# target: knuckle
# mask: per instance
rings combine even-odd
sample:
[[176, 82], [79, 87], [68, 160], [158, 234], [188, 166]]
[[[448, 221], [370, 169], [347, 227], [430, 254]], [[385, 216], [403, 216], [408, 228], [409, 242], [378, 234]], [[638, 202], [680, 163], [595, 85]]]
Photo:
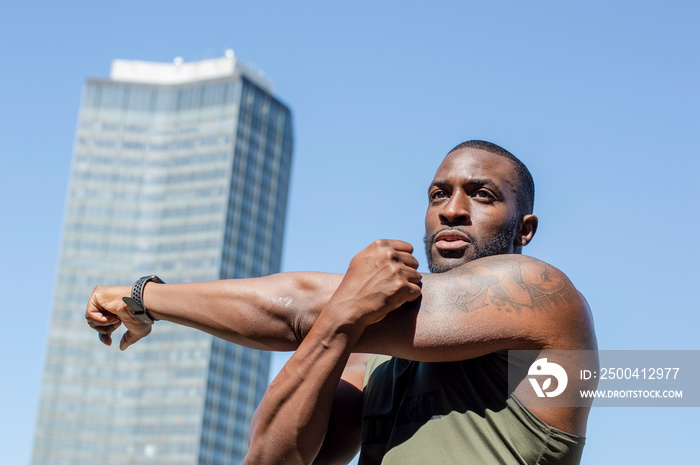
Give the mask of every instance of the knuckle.
[[399, 262], [393, 261], [391, 261], [388, 265], [389, 272], [393, 275], [400, 275], [402, 270], [402, 267]]
[[400, 275], [396, 275], [394, 279], [394, 285], [398, 291], [402, 291], [407, 287], [409, 283], [408, 282], [404, 277]]
[[370, 246], [374, 248], [378, 248], [380, 249], [386, 247], [385, 240], [383, 239], [378, 239], [374, 241], [373, 241]]

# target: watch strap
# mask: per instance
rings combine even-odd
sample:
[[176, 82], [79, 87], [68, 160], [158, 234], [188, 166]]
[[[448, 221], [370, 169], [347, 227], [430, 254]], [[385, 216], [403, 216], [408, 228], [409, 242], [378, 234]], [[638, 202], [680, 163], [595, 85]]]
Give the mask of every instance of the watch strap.
[[150, 275], [142, 277], [136, 281], [132, 287], [131, 293], [131, 297], [123, 297], [122, 299], [129, 308], [133, 315], [146, 324], [153, 324], [154, 320], [147, 310], [143, 302], [143, 291], [146, 283], [153, 281], [154, 282], [164, 284], [164, 281], [155, 275]]

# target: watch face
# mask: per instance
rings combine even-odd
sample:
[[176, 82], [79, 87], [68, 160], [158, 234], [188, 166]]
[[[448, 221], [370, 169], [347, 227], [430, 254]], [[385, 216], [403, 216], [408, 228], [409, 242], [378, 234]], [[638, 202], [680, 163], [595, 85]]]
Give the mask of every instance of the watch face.
[[127, 305], [131, 311], [133, 315], [143, 322], [147, 324], [154, 324], [153, 320], [149, 317], [145, 310], [136, 301], [129, 297], [123, 297], [122, 299]]

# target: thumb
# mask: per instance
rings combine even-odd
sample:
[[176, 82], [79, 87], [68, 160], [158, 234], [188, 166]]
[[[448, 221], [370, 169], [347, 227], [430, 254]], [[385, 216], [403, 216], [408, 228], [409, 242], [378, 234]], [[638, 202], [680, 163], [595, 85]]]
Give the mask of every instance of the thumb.
[[120, 350], [123, 351], [127, 348], [146, 336], [150, 333], [150, 326], [147, 331], [143, 334], [137, 334], [130, 330], [127, 330], [123, 335], [120, 342]]

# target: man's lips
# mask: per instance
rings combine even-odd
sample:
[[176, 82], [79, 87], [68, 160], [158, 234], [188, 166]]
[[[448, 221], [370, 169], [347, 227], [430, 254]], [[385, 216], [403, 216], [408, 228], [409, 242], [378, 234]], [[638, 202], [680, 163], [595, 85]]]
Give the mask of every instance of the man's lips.
[[444, 231], [437, 234], [435, 238], [434, 243], [437, 249], [440, 250], [450, 251], [463, 249], [468, 246], [471, 241], [469, 237], [461, 232], [453, 231]]

